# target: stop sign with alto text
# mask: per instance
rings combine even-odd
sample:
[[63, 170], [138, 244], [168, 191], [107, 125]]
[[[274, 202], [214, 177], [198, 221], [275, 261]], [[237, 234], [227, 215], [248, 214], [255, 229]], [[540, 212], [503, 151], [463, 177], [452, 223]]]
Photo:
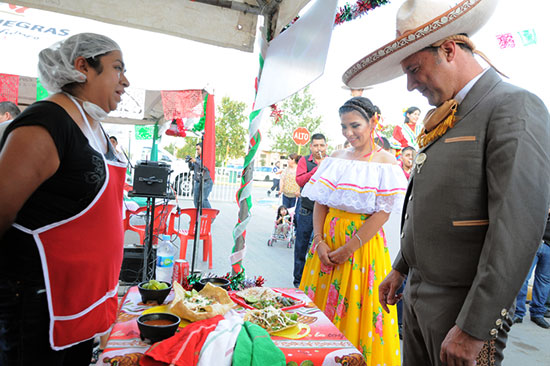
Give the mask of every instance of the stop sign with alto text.
[[293, 131], [292, 136], [294, 142], [298, 145], [302, 146], [306, 145], [309, 142], [310, 138], [310, 132], [304, 127], [298, 127]]

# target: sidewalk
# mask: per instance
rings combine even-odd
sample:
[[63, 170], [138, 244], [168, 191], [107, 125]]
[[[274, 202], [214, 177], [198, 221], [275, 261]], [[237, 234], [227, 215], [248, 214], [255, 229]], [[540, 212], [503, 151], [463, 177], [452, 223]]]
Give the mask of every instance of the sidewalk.
[[[277, 242], [271, 247], [266, 246], [273, 229], [276, 210], [278, 203], [275, 198], [267, 199], [265, 192], [266, 188], [260, 187], [253, 190], [263, 199], [259, 202], [254, 202], [252, 209], [252, 217], [247, 227], [246, 242], [246, 256], [244, 260], [244, 265], [247, 277], [252, 278], [256, 276], [262, 276], [266, 281], [266, 285], [272, 287], [292, 287], [292, 277], [294, 258], [293, 248], [288, 248], [284, 242]], [[236, 203], [218, 202], [211, 202], [213, 207], [221, 211], [212, 226], [213, 244], [213, 268], [209, 271], [208, 263], [202, 261], [202, 242], [197, 246], [195, 268], [200, 270], [204, 273], [211, 273], [222, 275], [231, 271], [229, 256], [233, 247], [233, 231], [238, 219], [238, 207]], [[191, 261], [193, 250], [193, 241], [189, 240], [186, 257], [191, 267]], [[192, 206], [192, 202], [189, 200], [180, 202], [180, 205]], [[188, 221], [182, 219], [181, 227], [187, 227]]]
[[523, 323], [513, 325], [508, 337], [507, 347], [504, 352], [505, 358], [502, 364], [504, 366], [535, 366], [550, 365], [550, 329], [543, 329], [531, 321], [527, 313], [523, 320]]

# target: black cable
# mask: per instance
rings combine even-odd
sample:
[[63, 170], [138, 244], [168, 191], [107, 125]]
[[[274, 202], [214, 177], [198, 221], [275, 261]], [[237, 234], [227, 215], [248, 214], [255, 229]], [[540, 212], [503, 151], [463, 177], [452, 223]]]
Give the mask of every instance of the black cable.
[[129, 166], [130, 166], [131, 169], [134, 169], [134, 167], [131, 162], [127, 154], [122, 146], [120, 146], [121, 150], [126, 158]]

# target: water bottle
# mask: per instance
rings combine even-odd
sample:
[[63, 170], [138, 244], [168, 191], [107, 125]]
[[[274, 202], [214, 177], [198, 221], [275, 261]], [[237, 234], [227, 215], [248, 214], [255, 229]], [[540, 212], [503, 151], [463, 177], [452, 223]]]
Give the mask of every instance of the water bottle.
[[174, 262], [175, 249], [170, 240], [170, 235], [161, 235], [157, 250], [156, 281], [165, 281], [171, 284], [172, 278]]

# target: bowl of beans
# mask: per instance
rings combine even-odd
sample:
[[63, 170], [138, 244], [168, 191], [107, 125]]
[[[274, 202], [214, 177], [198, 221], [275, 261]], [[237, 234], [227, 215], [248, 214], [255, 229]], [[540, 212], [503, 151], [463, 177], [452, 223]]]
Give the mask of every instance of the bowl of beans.
[[161, 341], [174, 335], [177, 330], [180, 323], [180, 318], [175, 315], [167, 313], [150, 313], [148, 314], [142, 315], [137, 319], [138, 327], [140, 331], [140, 336], [143, 341], [153, 343]]

